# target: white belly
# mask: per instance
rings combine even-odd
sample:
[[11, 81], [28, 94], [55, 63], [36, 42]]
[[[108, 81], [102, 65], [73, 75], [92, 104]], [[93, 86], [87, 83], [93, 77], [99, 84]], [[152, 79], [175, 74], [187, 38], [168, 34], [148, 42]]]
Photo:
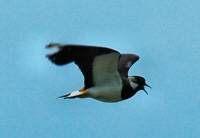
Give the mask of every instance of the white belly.
[[124, 100], [121, 97], [121, 91], [122, 87], [120, 86], [115, 86], [117, 87], [113, 86], [112, 87], [110, 86], [102, 86], [104, 87], [99, 86], [98, 87], [94, 87], [90, 88], [87, 90], [89, 95], [89, 97], [96, 99], [100, 101], [109, 102], [116, 102]]

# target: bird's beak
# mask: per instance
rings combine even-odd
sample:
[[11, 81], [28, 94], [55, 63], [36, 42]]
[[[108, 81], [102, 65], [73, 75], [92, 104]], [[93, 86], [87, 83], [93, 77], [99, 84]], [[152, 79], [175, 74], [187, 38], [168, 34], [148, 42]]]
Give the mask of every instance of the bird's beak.
[[144, 85], [150, 88], [153, 88], [147, 84]]
[[[148, 96], [148, 93], [143, 86], [143, 89]], [[150, 88], [153, 88], [147, 84], [144, 85]]]

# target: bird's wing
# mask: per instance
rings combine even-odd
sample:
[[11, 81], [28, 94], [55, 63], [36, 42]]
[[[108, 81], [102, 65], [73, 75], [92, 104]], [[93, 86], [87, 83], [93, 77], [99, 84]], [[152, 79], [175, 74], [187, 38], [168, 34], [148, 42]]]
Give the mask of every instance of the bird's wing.
[[59, 51], [55, 53], [47, 55], [48, 58], [54, 63], [58, 65], [62, 65], [67, 64], [71, 62], [75, 62], [78, 65], [82, 72], [84, 76], [85, 80], [85, 87], [86, 89], [94, 86], [107, 85], [113, 85], [122, 82], [121, 76], [119, 73], [118, 69], [118, 65], [120, 54], [120, 53], [114, 50], [108, 48], [100, 47], [87, 46], [75, 45], [66, 45], [54, 44], [50, 44], [45, 47], [49, 48], [53, 48], [54, 47], [59, 49]]
[[121, 54], [121, 56], [119, 62], [119, 71], [121, 75], [122, 78], [125, 79], [128, 77], [128, 71], [133, 64], [139, 59], [139, 58], [140, 57], [134, 54]]

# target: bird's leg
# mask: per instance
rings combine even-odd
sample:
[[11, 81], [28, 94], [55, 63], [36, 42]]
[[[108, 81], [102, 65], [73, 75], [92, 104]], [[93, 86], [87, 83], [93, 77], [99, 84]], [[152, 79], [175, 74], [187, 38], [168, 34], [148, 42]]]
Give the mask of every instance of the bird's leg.
[[80, 92], [84, 92], [85, 90], [85, 85], [83, 88], [78, 91]]

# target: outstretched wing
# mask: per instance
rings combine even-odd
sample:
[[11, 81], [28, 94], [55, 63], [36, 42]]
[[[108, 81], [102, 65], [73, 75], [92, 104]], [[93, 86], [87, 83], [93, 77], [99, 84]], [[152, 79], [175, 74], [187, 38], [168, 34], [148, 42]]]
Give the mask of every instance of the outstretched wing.
[[57, 65], [62, 65], [67, 64], [71, 62], [75, 62], [75, 64], [77, 64], [81, 70], [84, 76], [85, 80], [85, 87], [86, 89], [94, 86], [105, 85], [112, 85], [121, 82], [121, 77], [118, 71], [118, 65], [120, 54], [120, 53], [114, 50], [108, 48], [100, 47], [87, 46], [77, 45], [68, 45], [54, 44], [50, 44], [45, 47], [49, 48], [53, 48], [54, 47], [59, 49], [59, 51], [55, 53], [47, 55], [47, 56], [51, 61]]
[[139, 59], [139, 56], [138, 56], [134, 54], [121, 54], [121, 56], [119, 62], [119, 71], [121, 75], [122, 79], [125, 79], [123, 80], [127, 79], [128, 75], [128, 71], [133, 64]]

